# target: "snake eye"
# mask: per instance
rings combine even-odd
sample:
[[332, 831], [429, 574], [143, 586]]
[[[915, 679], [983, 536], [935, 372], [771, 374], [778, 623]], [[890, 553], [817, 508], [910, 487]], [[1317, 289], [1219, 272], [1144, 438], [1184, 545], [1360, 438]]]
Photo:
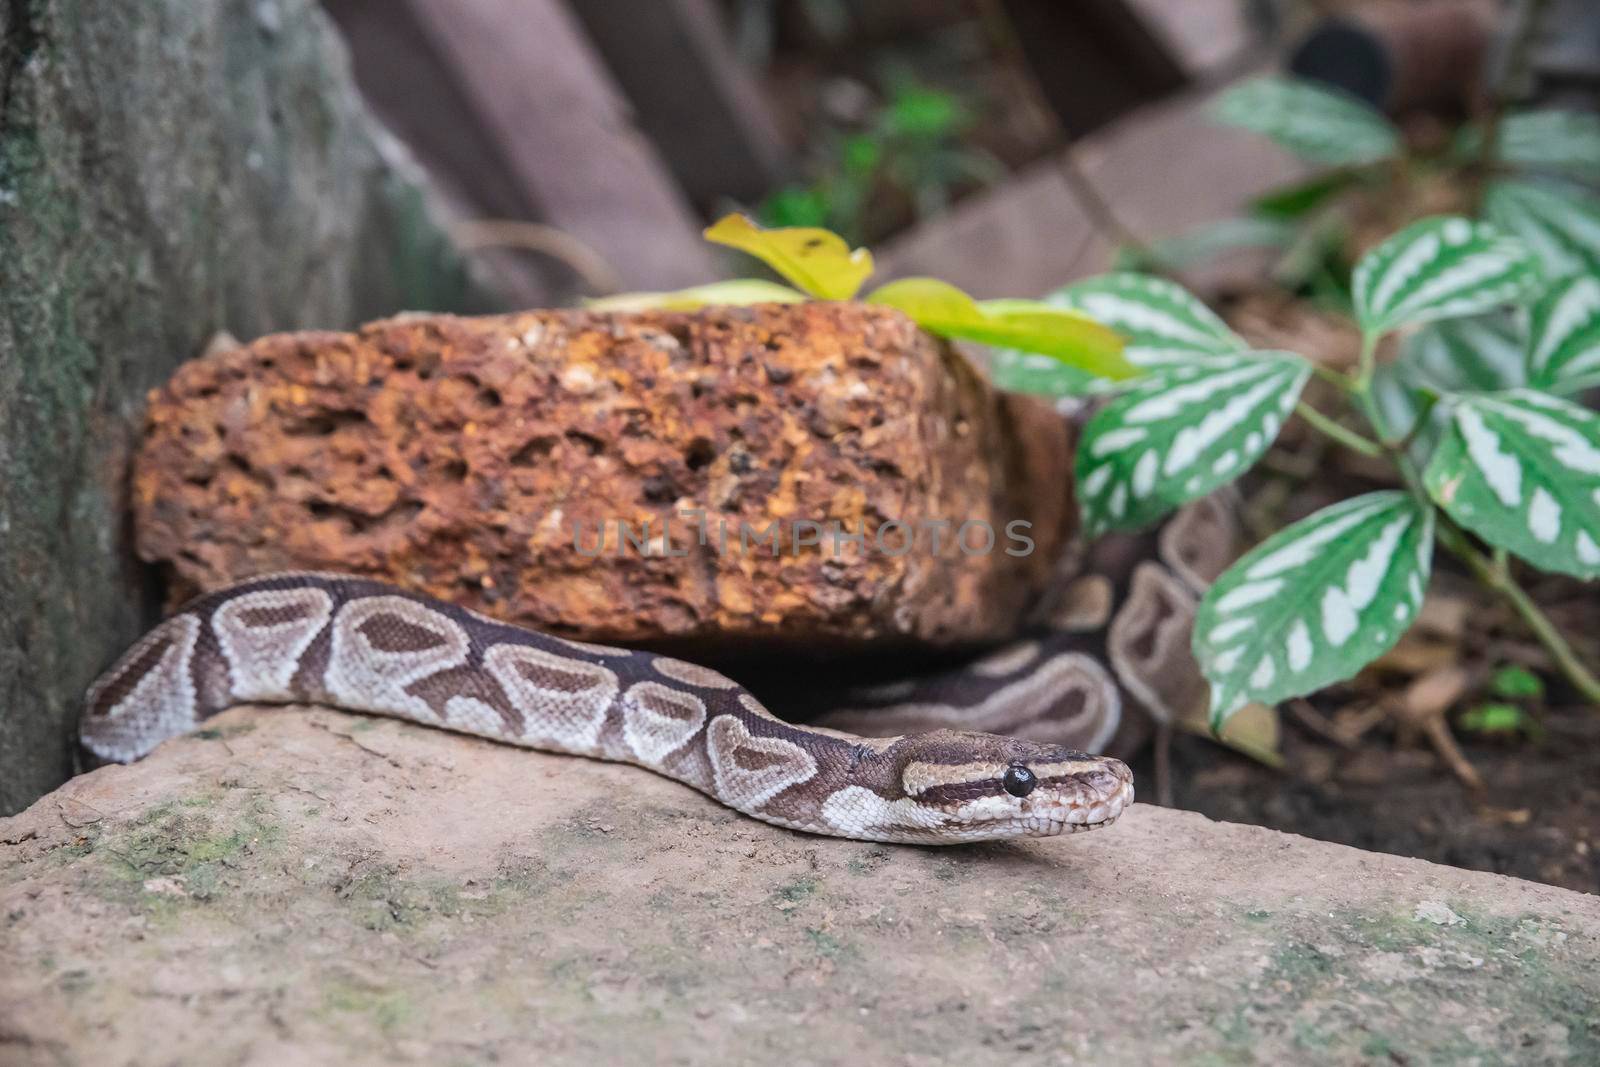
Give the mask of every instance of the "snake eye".
[[1037, 785], [1037, 780], [1035, 776], [1027, 767], [1020, 765], [1013, 765], [1007, 769], [1002, 780], [1003, 789], [1009, 794], [1018, 798], [1025, 797], [1034, 790]]

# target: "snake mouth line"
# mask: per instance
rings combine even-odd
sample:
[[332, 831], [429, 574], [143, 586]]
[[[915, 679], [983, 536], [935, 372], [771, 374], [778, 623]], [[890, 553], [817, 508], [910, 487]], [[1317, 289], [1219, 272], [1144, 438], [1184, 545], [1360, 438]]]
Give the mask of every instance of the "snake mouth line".
[[1134, 801], [1135, 794], [1132, 779], [1121, 781], [1116, 791], [1106, 797], [1089, 802], [1073, 801], [1056, 805], [1034, 817], [1033, 821], [1056, 828], [1056, 832], [1075, 833], [1106, 827], [1114, 823]]

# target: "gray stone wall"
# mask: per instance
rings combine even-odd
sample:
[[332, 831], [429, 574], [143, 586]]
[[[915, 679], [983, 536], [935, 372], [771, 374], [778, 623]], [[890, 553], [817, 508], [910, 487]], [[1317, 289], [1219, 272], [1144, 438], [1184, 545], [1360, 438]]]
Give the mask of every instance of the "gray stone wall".
[[16, 811], [71, 773], [73, 720], [85, 685], [155, 617], [150, 574], [132, 557], [125, 505], [127, 456], [139, 428], [144, 393], [221, 329], [245, 339], [276, 329], [346, 326], [401, 309], [478, 310], [485, 302], [429, 215], [425, 194], [402, 154], [365, 113], [352, 88], [342, 44], [313, 0], [0, 0], [0, 813]]

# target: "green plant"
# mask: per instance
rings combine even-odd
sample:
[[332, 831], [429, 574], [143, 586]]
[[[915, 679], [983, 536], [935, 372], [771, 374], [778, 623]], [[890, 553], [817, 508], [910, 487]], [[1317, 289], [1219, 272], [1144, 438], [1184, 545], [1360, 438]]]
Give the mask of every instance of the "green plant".
[[[1080, 509], [1090, 531], [1139, 527], [1237, 477], [1263, 454], [1292, 410], [1344, 446], [1390, 462], [1403, 489], [1368, 493], [1326, 508], [1267, 539], [1221, 576], [1200, 604], [1193, 649], [1211, 683], [1214, 727], [1250, 700], [1273, 704], [1349, 677], [1396, 642], [1420, 609], [1437, 543], [1460, 558], [1489, 588], [1509, 600], [1584, 697], [1600, 703], [1600, 684], [1514, 579], [1508, 553], [1543, 569], [1590, 579], [1600, 575], [1600, 416], [1562, 396], [1592, 382], [1600, 363], [1600, 280], [1585, 274], [1547, 283], [1539, 256], [1526, 243], [1489, 225], [1456, 216], [1415, 222], [1366, 255], [1355, 268], [1349, 288], [1363, 341], [1356, 373], [1345, 375], [1285, 352], [1254, 352], [1196, 299], [1169, 281], [1123, 273], [1068, 286], [1052, 302], [1085, 311], [1128, 336], [1128, 359], [1146, 370], [1089, 419], [1077, 455]], [[1331, 382], [1368, 429], [1360, 432], [1300, 401], [1301, 389], [1314, 373]], [[1381, 339], [1403, 331], [1414, 335], [1395, 363], [1381, 368], [1375, 359]], [[1489, 315], [1508, 305], [1522, 309], [1520, 334]], [[1001, 378], [1015, 385], [1014, 368], [1028, 357], [1007, 358]], [[1387, 410], [1379, 405], [1379, 382], [1390, 394]], [[1518, 365], [1505, 366], [1508, 345]]]
[[1534, 741], [1543, 740], [1544, 728], [1535, 716], [1514, 701], [1543, 699], [1545, 686], [1538, 676], [1520, 666], [1505, 666], [1494, 672], [1489, 685], [1490, 691], [1499, 699], [1478, 704], [1461, 714], [1458, 720], [1459, 727], [1469, 732], [1491, 737], [1525, 737]]
[[[976, 300], [954, 286], [932, 278], [905, 278], [883, 285], [861, 298], [864, 302], [896, 308], [932, 334], [989, 344], [1011, 346], [1094, 379], [1121, 380], [1137, 372], [1124, 357], [1122, 337], [1085, 314], [1037, 300]], [[820, 228], [762, 228], [741, 215], [728, 215], [704, 231], [707, 238], [757, 257], [797, 288], [755, 279], [731, 280], [668, 293], [625, 294], [589, 302], [590, 307], [602, 310], [636, 310], [650, 307], [684, 309], [706, 306], [854, 299], [875, 266], [870, 252], [863, 248], [852, 249], [840, 236]]]
[[1543, 729], [1536, 718], [1518, 706], [1501, 702], [1489, 702], [1477, 705], [1461, 714], [1457, 722], [1464, 731], [1486, 737], [1526, 737], [1537, 742], [1543, 738]]
[[[1276, 703], [1349, 677], [1396, 642], [1420, 610], [1437, 544], [1456, 555], [1488, 588], [1509, 601], [1583, 697], [1600, 705], [1600, 685], [1516, 580], [1508, 556], [1579, 578], [1600, 577], [1600, 416], [1561, 396], [1589, 382], [1600, 363], [1600, 279], [1579, 274], [1548, 283], [1536, 251], [1490, 224], [1440, 216], [1412, 224], [1370, 252], [1356, 265], [1349, 287], [1363, 340], [1353, 376], [1312, 363], [1296, 353], [1255, 351], [1195, 296], [1165, 278], [1122, 272], [1075, 283], [1042, 300], [979, 300], [928, 277], [890, 282], [863, 299], [899, 309], [933, 333], [999, 346], [991, 368], [998, 386], [1054, 395], [1096, 392], [1109, 396], [1083, 428], [1075, 461], [1079, 508], [1088, 533], [1140, 528], [1238, 478], [1265, 453], [1292, 412], [1345, 447], [1390, 462], [1402, 489], [1374, 491], [1326, 508], [1267, 539], [1222, 574], [1199, 605], [1192, 649], [1211, 683], [1214, 730], [1248, 702]], [[873, 269], [871, 254], [817, 229], [766, 230], [731, 215], [706, 231], [708, 238], [756, 255], [799, 288], [739, 280], [666, 294], [637, 294], [595, 303], [626, 308], [854, 297]], [[1355, 430], [1300, 400], [1313, 374], [1332, 383], [1367, 430]], [[1378, 364], [1379, 342], [1402, 331], [1414, 335], [1394, 363]], [[1519, 307], [1520, 329], [1491, 316]]]
[[1273, 275], [1285, 285], [1348, 307], [1349, 293], [1341, 287], [1349, 196], [1365, 195], [1370, 202], [1408, 204], [1419, 186], [1481, 190], [1481, 215], [1533, 247], [1552, 277], [1600, 269], [1600, 201], [1591, 188], [1600, 180], [1600, 116], [1557, 110], [1522, 111], [1464, 125], [1438, 149], [1410, 148], [1392, 122], [1364, 102], [1315, 82], [1268, 75], [1243, 82], [1218, 96], [1212, 115], [1222, 123], [1261, 133], [1300, 157], [1324, 168], [1309, 178], [1256, 198], [1243, 219], [1229, 219], [1143, 249], [1126, 249], [1122, 263], [1131, 269], [1172, 270], [1236, 246], [1262, 246], [1283, 250]]
[[920, 217], [943, 209], [958, 189], [989, 184], [1004, 174], [1004, 167], [988, 153], [968, 143], [967, 134], [974, 122], [971, 109], [956, 95], [902, 77], [891, 87], [887, 100], [870, 114], [860, 130], [824, 132], [812, 180], [779, 188], [758, 206], [757, 215], [770, 227], [826, 227], [852, 242], [864, 241], [878, 225], [874, 217], [892, 211], [888, 201], [902, 202]]

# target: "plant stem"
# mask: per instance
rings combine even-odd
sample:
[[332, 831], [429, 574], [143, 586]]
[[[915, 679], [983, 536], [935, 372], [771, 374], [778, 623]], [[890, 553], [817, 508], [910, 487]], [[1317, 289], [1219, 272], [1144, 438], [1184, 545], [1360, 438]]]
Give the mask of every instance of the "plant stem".
[[1462, 560], [1485, 586], [1505, 598], [1549, 653], [1564, 676], [1587, 701], [1600, 707], [1600, 682], [1581, 660], [1555, 626], [1515, 579], [1510, 570], [1498, 557], [1492, 560], [1472, 546], [1462, 531], [1446, 518], [1440, 517], [1439, 542]]
[[1313, 362], [1312, 369], [1314, 374], [1337, 387], [1343, 392], [1349, 393], [1354, 387], [1354, 379], [1338, 370]]
[[1412, 427], [1394, 446], [1400, 452], [1409, 454], [1409, 448], [1419, 435], [1426, 427], [1432, 411], [1439, 398], [1437, 394], [1429, 392], [1424, 395], [1424, 402], [1421, 408], [1416, 414]]
[[[1375, 331], [1363, 331], [1357, 375], [1351, 387], [1357, 394], [1364, 396], [1370, 394], [1370, 388], [1375, 366], [1376, 349], [1381, 335]], [[1379, 429], [1375, 422], [1374, 429]]]
[[1384, 456], [1384, 449], [1379, 443], [1346, 428], [1328, 416], [1324, 415], [1309, 404], [1302, 401], [1296, 407], [1296, 412], [1309, 424], [1327, 436], [1355, 451], [1372, 458], [1380, 458]]
[[[1440, 544], [1464, 561], [1473, 574], [1486, 588], [1506, 599], [1550, 655], [1563, 675], [1587, 701], [1600, 708], [1600, 682], [1580, 659], [1554, 625], [1516, 580], [1509, 566], [1508, 553], [1496, 548], [1492, 559], [1477, 549], [1463, 530], [1441, 511], [1438, 515], [1437, 538]], [[1433, 508], [1415, 463], [1405, 447], [1410, 441], [1394, 442], [1383, 439], [1379, 417], [1371, 390], [1371, 382], [1377, 336], [1364, 335], [1358, 375], [1347, 392], [1381, 442], [1381, 451], [1389, 456], [1401, 473], [1409, 489], [1423, 507]]]

